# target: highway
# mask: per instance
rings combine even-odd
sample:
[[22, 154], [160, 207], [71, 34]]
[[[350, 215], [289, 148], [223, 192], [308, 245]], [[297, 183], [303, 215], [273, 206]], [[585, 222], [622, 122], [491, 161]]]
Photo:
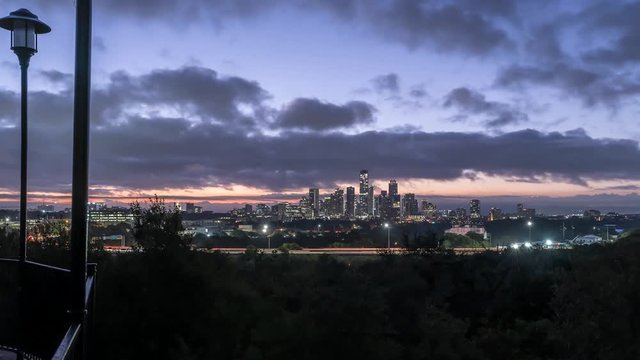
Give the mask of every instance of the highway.
[[[389, 249], [385, 248], [307, 248], [299, 250], [289, 250], [288, 254], [295, 255], [318, 255], [322, 254], [341, 255], [377, 255], [383, 252], [389, 252], [395, 254], [404, 254], [407, 249], [396, 247]], [[456, 255], [467, 255], [491, 251], [499, 251], [504, 250], [493, 247], [489, 249], [477, 248], [458, 248], [452, 249]], [[239, 255], [246, 252], [247, 248], [213, 248], [207, 249], [201, 248], [196, 251], [211, 253], [218, 251], [229, 254]], [[124, 253], [133, 251], [131, 247], [127, 246], [105, 246], [105, 251], [116, 253]], [[263, 248], [258, 248], [255, 250], [267, 253], [273, 252], [280, 253], [282, 252], [276, 248], [271, 249]]]

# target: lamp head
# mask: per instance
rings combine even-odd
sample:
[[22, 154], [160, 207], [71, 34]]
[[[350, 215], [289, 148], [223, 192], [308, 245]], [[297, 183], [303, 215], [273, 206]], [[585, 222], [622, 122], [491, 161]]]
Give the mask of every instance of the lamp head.
[[39, 20], [37, 16], [26, 9], [22, 8], [12, 12], [7, 16], [0, 19], [0, 27], [5, 29], [11, 31], [11, 49], [19, 55], [23, 54], [32, 55], [38, 51], [37, 35], [47, 33], [51, 31], [50, 26]]

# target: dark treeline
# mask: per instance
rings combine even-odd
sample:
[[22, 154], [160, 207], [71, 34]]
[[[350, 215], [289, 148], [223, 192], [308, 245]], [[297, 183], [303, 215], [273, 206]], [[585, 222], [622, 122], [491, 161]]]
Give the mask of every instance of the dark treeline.
[[[471, 256], [457, 256], [437, 251], [437, 239], [427, 237], [417, 237], [405, 255], [385, 255], [365, 257], [297, 256], [284, 253], [274, 254], [250, 250], [238, 256], [190, 251], [187, 240], [178, 236], [180, 229], [175, 213], [152, 207], [149, 211], [140, 208], [134, 234], [144, 250], [114, 256], [94, 247], [90, 259], [99, 263], [93, 352], [98, 359], [493, 359], [640, 359], [640, 237], [632, 234], [614, 244], [578, 248], [573, 250], [488, 253]], [[30, 246], [30, 257], [63, 267], [68, 260], [65, 243], [59, 235]], [[0, 256], [15, 249], [15, 236], [0, 231]]]
[[177, 250], [109, 256], [100, 259], [96, 328], [97, 355], [104, 359], [330, 359], [334, 358], [377, 359], [638, 359], [640, 347], [639, 337], [640, 315], [637, 307], [640, 296], [639, 264], [640, 243], [627, 240], [607, 247], [592, 247], [565, 252], [493, 253], [463, 257], [439, 254], [398, 256], [384, 255], [374, 258], [305, 257], [251, 252], [237, 257]]

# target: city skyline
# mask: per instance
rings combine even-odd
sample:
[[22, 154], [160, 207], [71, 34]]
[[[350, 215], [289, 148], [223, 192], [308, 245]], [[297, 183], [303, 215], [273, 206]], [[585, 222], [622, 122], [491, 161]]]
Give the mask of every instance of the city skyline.
[[[352, 186], [347, 185], [327, 189], [309, 188], [303, 193], [273, 194], [254, 199], [243, 201], [241, 197], [228, 201], [220, 199], [209, 202], [198, 202], [197, 197], [163, 198], [165, 201], [180, 204], [194, 205], [202, 210], [225, 212], [250, 206], [262, 205], [273, 206], [286, 203], [297, 206], [305, 202], [309, 210], [306, 218], [315, 218], [319, 216], [323, 201], [339, 192], [342, 209], [337, 213], [353, 218], [369, 215], [372, 208], [376, 217], [380, 217], [380, 196], [388, 198], [391, 202], [389, 206], [403, 209], [406, 194], [416, 200], [416, 206], [420, 206], [423, 201], [437, 206], [438, 211], [456, 211], [461, 208], [469, 212], [469, 216], [473, 219], [474, 208], [480, 208], [479, 216], [491, 216], [491, 211], [496, 209], [502, 214], [521, 214], [521, 207], [537, 210], [537, 214], [552, 215], [573, 215], [596, 209], [605, 213], [610, 212], [626, 214], [637, 214], [635, 204], [626, 208], [620, 199], [612, 195], [610, 199], [595, 196], [575, 197], [574, 202], [569, 205], [563, 200], [539, 197], [518, 197], [512, 196], [488, 197], [450, 197], [439, 195], [427, 195], [404, 192], [396, 179], [378, 180], [369, 177], [369, 170], [360, 170], [359, 176]], [[146, 202], [156, 195], [152, 195], [132, 197], [127, 200], [117, 198], [98, 202], [108, 205], [127, 208], [131, 202]], [[38, 207], [57, 206], [56, 211], [66, 208], [68, 204], [63, 202], [46, 202], [36, 203], [32, 201], [29, 203], [31, 211]], [[399, 214], [382, 214], [386, 216], [398, 216], [406, 211], [398, 210]], [[0, 209], [16, 209], [17, 206], [0, 206]], [[369, 186], [371, 181], [384, 186]], [[369, 199], [373, 199], [372, 205], [368, 205]], [[628, 200], [633, 203], [634, 198]], [[640, 202], [640, 197], [635, 198]]]
[[[535, 6], [525, 1], [478, 2], [448, 1], [351, 0], [340, 2], [306, 0], [252, 1], [111, 1], [97, 3], [95, 11], [93, 124], [91, 150], [91, 199], [128, 202], [157, 194], [171, 200], [191, 199], [207, 207], [224, 209], [234, 205], [297, 197], [312, 187], [324, 192], [355, 185], [357, 197], [361, 194], [352, 173], [368, 168], [373, 188], [383, 188], [390, 178], [402, 183], [402, 193], [414, 193], [418, 197], [462, 204], [475, 197], [486, 203], [531, 203], [537, 208], [576, 210], [595, 207], [623, 212], [640, 212], [640, 156], [636, 98], [640, 93], [640, 81], [635, 70], [640, 60], [631, 42], [639, 30], [632, 15], [640, 11], [637, 2], [575, 1], [544, 2]], [[45, 0], [3, 1], [5, 13], [27, 6], [50, 24], [54, 31], [39, 39], [40, 53], [31, 64], [30, 124], [31, 158], [29, 185], [31, 203], [69, 201], [70, 181], [73, 2], [54, 4]], [[0, 51], [0, 207], [13, 207], [17, 204], [18, 158], [17, 128], [19, 73], [6, 36], [6, 51]]]

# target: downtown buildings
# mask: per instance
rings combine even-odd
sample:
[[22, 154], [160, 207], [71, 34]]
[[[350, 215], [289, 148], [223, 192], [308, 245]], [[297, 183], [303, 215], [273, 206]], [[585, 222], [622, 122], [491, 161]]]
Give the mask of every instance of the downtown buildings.
[[[321, 194], [320, 188], [309, 188], [307, 195], [301, 198], [298, 203], [283, 202], [269, 207], [263, 204], [258, 204], [253, 215], [259, 218], [271, 217], [279, 221], [286, 221], [324, 219], [359, 220], [379, 219], [386, 220], [412, 220], [416, 221], [443, 217], [442, 213], [438, 212], [435, 205], [423, 200], [422, 205], [414, 193], [400, 194], [398, 181], [394, 179], [389, 180], [386, 190], [381, 190], [376, 194], [376, 188], [372, 183], [368, 170], [364, 169], [359, 172], [357, 186], [349, 186], [345, 188], [335, 188], [330, 194]], [[246, 210], [243, 214], [250, 214]]]

